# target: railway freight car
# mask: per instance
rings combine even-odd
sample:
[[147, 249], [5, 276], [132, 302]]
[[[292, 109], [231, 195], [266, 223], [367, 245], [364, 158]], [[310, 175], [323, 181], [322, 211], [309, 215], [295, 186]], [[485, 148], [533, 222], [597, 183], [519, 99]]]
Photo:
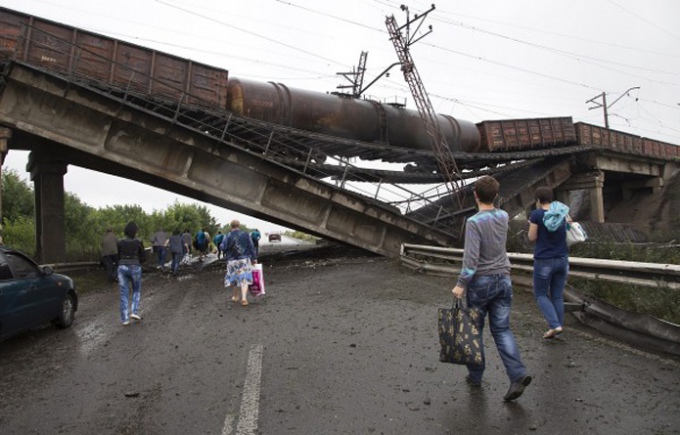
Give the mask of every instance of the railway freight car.
[[60, 74], [100, 87], [112, 87], [126, 92], [175, 101], [181, 100], [186, 104], [207, 108], [224, 107], [227, 102], [228, 71], [224, 70], [87, 31], [0, 7], [0, 59], [17, 61]]
[[517, 151], [575, 144], [577, 139], [572, 118], [568, 117], [557, 117], [553, 118], [515, 119], [506, 120], [486, 121], [477, 124], [481, 138], [481, 152]]
[[[358, 99], [338, 94], [327, 94], [291, 88], [281, 83], [252, 81], [241, 79], [231, 78], [229, 82], [228, 109], [238, 115], [287, 126], [298, 129], [370, 143], [379, 142], [402, 148], [432, 150], [431, 144], [418, 112], [394, 105], [380, 103], [375, 101]], [[473, 153], [479, 150], [479, 133], [474, 123], [439, 114], [437, 117], [438, 125], [452, 151]]]
[[680, 158], [680, 147], [675, 145], [618, 131], [594, 125], [581, 122], [576, 122], [575, 127], [579, 144], [589, 146], [597, 147], [629, 154], [633, 154], [663, 159], [674, 160]]

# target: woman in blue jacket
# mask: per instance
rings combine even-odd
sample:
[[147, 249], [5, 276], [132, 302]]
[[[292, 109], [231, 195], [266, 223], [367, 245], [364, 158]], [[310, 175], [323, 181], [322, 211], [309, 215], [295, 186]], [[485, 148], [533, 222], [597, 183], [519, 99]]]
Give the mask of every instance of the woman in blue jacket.
[[535, 296], [539, 307], [550, 329], [542, 335], [544, 339], [550, 339], [558, 337], [563, 332], [564, 314], [564, 302], [563, 295], [569, 269], [568, 250], [566, 239], [566, 233], [569, 209], [565, 204], [553, 200], [553, 191], [546, 187], [540, 187], [535, 192], [536, 208], [530, 215], [528, 237], [530, 241], [535, 242], [533, 279]]
[[240, 223], [237, 219], [230, 222], [231, 231], [224, 238], [221, 245], [221, 249], [225, 254], [227, 265], [227, 270], [224, 281], [224, 287], [233, 286], [233, 295], [231, 299], [234, 303], [239, 301], [239, 296], [238, 291], [240, 286], [241, 293], [240, 298], [242, 306], [249, 306], [247, 298], [248, 288], [253, 282], [252, 273], [252, 265], [256, 263], [257, 259], [257, 255], [251, 237], [247, 232], [240, 229]]

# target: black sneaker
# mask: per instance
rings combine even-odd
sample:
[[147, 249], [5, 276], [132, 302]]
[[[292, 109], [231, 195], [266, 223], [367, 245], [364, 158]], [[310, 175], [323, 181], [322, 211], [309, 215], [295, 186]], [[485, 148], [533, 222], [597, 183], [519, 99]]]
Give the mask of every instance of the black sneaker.
[[482, 385], [481, 381], [474, 381], [468, 374], [465, 379], [466, 382], [469, 386], [474, 387], [481, 387]]
[[533, 377], [526, 375], [513, 382], [512, 382], [510, 386], [508, 391], [504, 397], [504, 401], [510, 401], [518, 399], [522, 395], [525, 388], [527, 386], [531, 383]]

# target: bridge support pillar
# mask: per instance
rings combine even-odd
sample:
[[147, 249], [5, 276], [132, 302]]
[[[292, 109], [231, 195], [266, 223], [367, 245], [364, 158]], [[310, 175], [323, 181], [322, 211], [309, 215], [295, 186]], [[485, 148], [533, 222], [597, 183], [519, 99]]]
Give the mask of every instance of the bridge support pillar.
[[559, 188], [562, 192], [574, 190], [580, 190], [584, 189], [588, 191], [590, 202], [591, 215], [589, 219], [593, 222], [603, 223], [605, 221], [604, 210], [603, 188], [604, 184], [604, 172], [600, 171], [593, 174], [582, 174], [574, 176], [566, 183]]
[[604, 180], [604, 173], [600, 173], [600, 176], [593, 177], [593, 186], [588, 189], [590, 198], [591, 210], [591, 222], [605, 223], [603, 190]]
[[[8, 151], [8, 142], [12, 135], [12, 130], [5, 128], [0, 128], [0, 186], [2, 183], [2, 164], [4, 164], [5, 157]], [[3, 245], [3, 241], [2, 210], [2, 193], [0, 190], [0, 245]]]
[[31, 175], [31, 179], [34, 183], [35, 198], [36, 242], [36, 260], [40, 263], [51, 263], [62, 262], [66, 260], [64, 197], [64, 186], [63, 177], [67, 171], [66, 163], [55, 161], [48, 153], [36, 153], [35, 151], [30, 153], [27, 168]]

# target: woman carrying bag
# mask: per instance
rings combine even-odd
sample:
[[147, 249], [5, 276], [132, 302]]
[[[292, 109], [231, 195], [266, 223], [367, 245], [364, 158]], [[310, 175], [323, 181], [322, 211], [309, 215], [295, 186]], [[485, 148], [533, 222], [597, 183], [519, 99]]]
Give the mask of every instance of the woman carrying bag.
[[569, 207], [559, 201], [553, 201], [553, 191], [547, 187], [540, 187], [535, 191], [536, 209], [530, 214], [528, 238], [531, 242], [535, 242], [533, 276], [534, 292], [539, 307], [548, 325], [548, 330], [543, 335], [544, 339], [558, 338], [563, 331], [564, 315], [564, 303], [563, 294], [567, 279], [569, 269], [568, 250], [566, 237]]

